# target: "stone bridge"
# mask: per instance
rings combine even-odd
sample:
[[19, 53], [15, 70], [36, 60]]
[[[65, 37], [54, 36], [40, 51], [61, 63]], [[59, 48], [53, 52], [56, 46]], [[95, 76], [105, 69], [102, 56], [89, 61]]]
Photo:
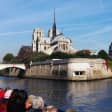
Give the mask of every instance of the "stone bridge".
[[18, 68], [24, 70], [26, 70], [26, 68], [24, 64], [0, 64], [0, 70], [3, 70], [9, 68]]

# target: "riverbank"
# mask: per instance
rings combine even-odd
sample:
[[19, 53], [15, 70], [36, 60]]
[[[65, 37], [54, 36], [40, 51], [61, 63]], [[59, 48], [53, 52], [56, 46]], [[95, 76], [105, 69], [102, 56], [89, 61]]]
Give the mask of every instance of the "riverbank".
[[23, 70], [19, 68], [13, 67], [15, 68], [9, 68], [9, 75], [8, 73], [2, 76], [16, 77], [25, 78], [31, 78], [44, 79], [57, 80], [80, 81], [87, 81], [103, 79], [112, 78], [112, 71], [109, 67], [106, 61], [102, 59], [97, 59], [79, 58], [74, 58], [72, 59], [61, 59], [49, 60], [41, 62], [34, 62], [30, 64], [28, 68], [25, 69], [27, 70]]
[[33, 78], [50, 79], [58, 80], [62, 80], [79, 81], [83, 81], [96, 80], [101, 79], [112, 78], [112, 73], [111, 69], [107, 66], [106, 61], [102, 59], [87, 59], [81, 58], [77, 58], [75, 59], [59, 60], [52, 60], [40, 62], [34, 63], [33, 62], [29, 69], [27, 69], [25, 74], [24, 77]]
[[[91, 79], [84, 80], [80, 79], [77, 80], [77, 79], [70, 78], [72, 79], [68, 78], [60, 78], [54, 77], [50, 76], [52, 77], [48, 77], [42, 76], [44, 77], [40, 76], [29, 76], [31, 77], [26, 76], [25, 77], [21, 77], [21, 78], [28, 79], [35, 79], [48, 80], [52, 80], [59, 81], [57, 80], [63, 81], [67, 81], [80, 82], [92, 81], [103, 80], [108, 79], [112, 79], [112, 76], [108, 77], [103, 77]], [[11, 76], [6, 76], [9, 77]], [[15, 79], [15, 76], [14, 77]]]

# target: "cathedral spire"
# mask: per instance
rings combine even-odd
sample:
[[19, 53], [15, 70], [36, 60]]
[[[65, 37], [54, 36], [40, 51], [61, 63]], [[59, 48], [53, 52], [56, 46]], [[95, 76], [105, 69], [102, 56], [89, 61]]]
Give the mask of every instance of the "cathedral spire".
[[52, 33], [53, 39], [56, 35], [56, 23], [55, 12], [55, 8], [54, 11], [54, 20], [52, 29]]

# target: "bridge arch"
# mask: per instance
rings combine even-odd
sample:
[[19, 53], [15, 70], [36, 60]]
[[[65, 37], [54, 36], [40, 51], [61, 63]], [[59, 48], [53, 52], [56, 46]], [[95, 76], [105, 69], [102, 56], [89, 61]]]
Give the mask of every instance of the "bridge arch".
[[24, 70], [26, 70], [26, 66], [23, 64], [0, 64], [0, 70], [3, 70], [9, 68], [18, 68]]

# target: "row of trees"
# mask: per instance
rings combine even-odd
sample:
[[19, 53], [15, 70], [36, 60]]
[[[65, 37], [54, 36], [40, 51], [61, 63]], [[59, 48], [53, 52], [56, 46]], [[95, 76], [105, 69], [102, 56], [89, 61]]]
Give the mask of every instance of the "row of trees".
[[50, 55], [47, 55], [43, 53], [37, 53], [37, 52], [24, 55], [27, 57], [22, 58], [18, 58], [18, 56], [15, 56], [11, 53], [7, 53], [3, 58], [3, 63], [29, 63], [31, 61], [35, 62], [38, 61], [42, 61], [50, 59], [61, 59], [76, 58], [101, 58], [111, 60], [111, 59], [106, 52], [107, 51], [101, 50], [99, 51], [97, 55], [92, 55], [91, 56], [90, 51], [86, 50], [81, 50], [74, 54], [68, 54], [60, 52], [57, 52]]

